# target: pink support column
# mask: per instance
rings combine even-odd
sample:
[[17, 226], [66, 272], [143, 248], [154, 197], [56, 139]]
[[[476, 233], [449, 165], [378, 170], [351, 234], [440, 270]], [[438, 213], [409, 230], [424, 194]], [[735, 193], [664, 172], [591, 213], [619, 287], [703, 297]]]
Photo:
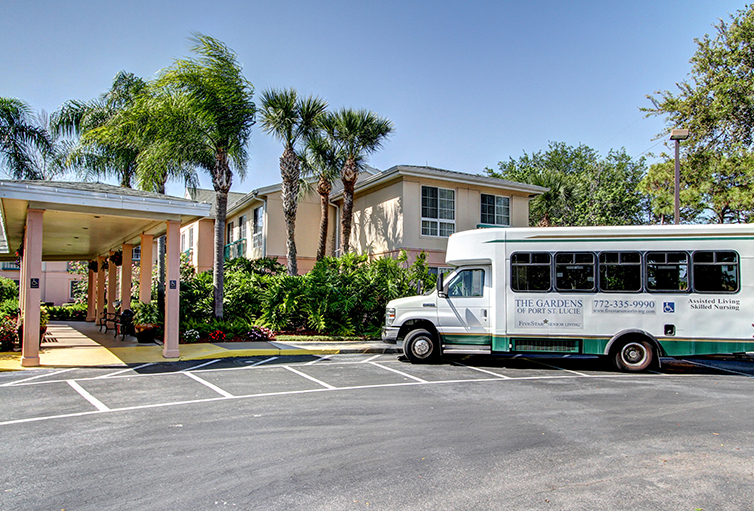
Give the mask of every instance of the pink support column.
[[[26, 275], [24, 262], [22, 256], [21, 260], [19, 274], [19, 305], [20, 313], [23, 314], [25, 300], [26, 288], [23, 284], [26, 280]], [[25, 243], [25, 232], [24, 237], [22, 242]]]
[[131, 296], [132, 274], [132, 255], [133, 245], [127, 244], [122, 244], [122, 251], [123, 253], [120, 280], [121, 284], [120, 294], [121, 306], [121, 311], [131, 309]]
[[90, 269], [88, 271], [87, 305], [87, 312], [86, 321], [91, 322], [96, 321], [96, 295], [95, 272]]
[[42, 257], [43, 227], [43, 210], [28, 209], [27, 213], [23, 261], [23, 272], [25, 279], [19, 284], [25, 287], [24, 297], [22, 354], [21, 365], [27, 367], [40, 365], [39, 353], [40, 343], [40, 316]]
[[[117, 293], [117, 268], [113, 262], [109, 260], [108, 267], [108, 278], [107, 301], [107, 311], [110, 315], [115, 312], [114, 302], [116, 301]], [[111, 257], [114, 253], [114, 251], [110, 251], [109, 254]]]
[[167, 358], [179, 357], [179, 306], [180, 276], [180, 222], [174, 221], [167, 221], [167, 238], [166, 242], [167, 248], [166, 286], [165, 293], [164, 343], [163, 356]]
[[153, 236], [151, 235], [141, 234], [141, 249], [140, 272], [140, 294], [139, 298], [142, 303], [150, 303], [151, 299], [152, 274]]
[[105, 271], [101, 268], [106, 258], [101, 256], [97, 258], [98, 267], [96, 287], [96, 317], [97, 319], [101, 318], [105, 310]]

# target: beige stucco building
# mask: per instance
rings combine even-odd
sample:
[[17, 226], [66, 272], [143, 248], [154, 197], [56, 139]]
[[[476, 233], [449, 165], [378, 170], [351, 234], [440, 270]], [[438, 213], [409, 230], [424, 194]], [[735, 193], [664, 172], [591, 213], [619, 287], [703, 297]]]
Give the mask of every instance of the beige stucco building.
[[[353, 221], [350, 244], [354, 252], [372, 257], [395, 256], [405, 249], [412, 258], [422, 251], [427, 252], [430, 267], [444, 267], [447, 239], [453, 232], [495, 226], [528, 227], [529, 199], [545, 192], [545, 188], [493, 178], [427, 167], [400, 165], [382, 172], [369, 168], [360, 174], [354, 193]], [[234, 194], [229, 198], [225, 232], [225, 258], [242, 256], [247, 258], [276, 257], [281, 264], [286, 264], [286, 235], [281, 196], [281, 184], [276, 184], [244, 194]], [[319, 236], [320, 198], [313, 192], [299, 200], [295, 233], [299, 273], [305, 273], [314, 266]], [[199, 272], [212, 269], [214, 222], [212, 215], [184, 226], [181, 230], [182, 248]], [[338, 255], [340, 216], [343, 203], [342, 185], [336, 185], [331, 195], [327, 249], [328, 255]], [[210, 203], [213, 199], [213, 191], [200, 190], [186, 197]]]

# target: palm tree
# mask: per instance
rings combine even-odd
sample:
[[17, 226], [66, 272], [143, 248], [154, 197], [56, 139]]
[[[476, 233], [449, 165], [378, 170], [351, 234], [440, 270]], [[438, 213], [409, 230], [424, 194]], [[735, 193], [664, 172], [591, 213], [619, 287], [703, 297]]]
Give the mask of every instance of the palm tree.
[[[316, 179], [316, 191], [320, 196], [321, 210], [319, 240], [316, 258], [317, 262], [325, 256], [329, 216], [329, 197], [334, 181], [340, 177], [340, 172], [343, 166], [343, 161], [330, 140], [322, 135], [318, 134], [308, 139], [302, 157], [302, 173], [304, 177], [312, 177]], [[308, 181], [304, 180], [303, 185], [310, 189]]]
[[111, 89], [98, 98], [87, 102], [72, 100], [67, 102], [53, 114], [52, 122], [53, 134], [62, 134], [72, 137], [79, 136], [79, 142], [68, 151], [67, 164], [76, 167], [84, 179], [114, 176], [120, 181], [120, 185], [127, 188], [132, 188], [137, 174], [137, 160], [139, 149], [128, 134], [116, 129], [113, 119], [124, 110], [132, 107], [140, 96], [147, 91], [147, 82], [131, 73], [121, 71], [115, 76]]
[[41, 179], [39, 172], [35, 165], [33, 151], [37, 150], [41, 153], [47, 153], [52, 150], [53, 144], [49, 133], [33, 119], [31, 109], [25, 102], [15, 98], [0, 97], [0, 166], [5, 167], [8, 174], [15, 179]]
[[254, 122], [256, 107], [252, 100], [254, 87], [244, 78], [236, 56], [227, 46], [212, 37], [197, 34], [190, 40], [194, 43], [190, 50], [198, 57], [178, 60], [155, 81], [153, 94], [143, 95], [134, 107], [123, 113], [123, 123], [141, 127], [136, 131], [141, 148], [137, 160], [141, 172], [157, 174], [165, 169], [182, 169], [198, 167], [210, 173], [215, 191], [215, 207], [213, 285], [214, 289], [214, 313], [217, 318], [223, 317], [224, 253], [224, 242], [227, 201], [234, 173], [243, 178], [248, 157], [246, 147]]
[[341, 254], [348, 254], [353, 212], [353, 196], [358, 174], [367, 156], [382, 147], [382, 144], [394, 129], [392, 122], [385, 118], [380, 117], [368, 110], [354, 110], [343, 108], [337, 112], [328, 114], [322, 121], [323, 128], [341, 153], [344, 159], [341, 175], [344, 188], [344, 201], [341, 222]]
[[265, 132], [272, 135], [283, 143], [284, 150], [280, 160], [280, 169], [282, 180], [282, 201], [287, 233], [286, 251], [288, 275], [297, 275], [297, 255], [295, 241], [295, 222], [299, 189], [300, 165], [295, 150], [298, 143], [310, 137], [318, 128], [318, 120], [327, 108], [327, 103], [322, 99], [311, 96], [300, 99], [294, 89], [280, 90], [272, 89], [263, 92], [261, 99], [262, 106], [261, 111], [262, 126]]

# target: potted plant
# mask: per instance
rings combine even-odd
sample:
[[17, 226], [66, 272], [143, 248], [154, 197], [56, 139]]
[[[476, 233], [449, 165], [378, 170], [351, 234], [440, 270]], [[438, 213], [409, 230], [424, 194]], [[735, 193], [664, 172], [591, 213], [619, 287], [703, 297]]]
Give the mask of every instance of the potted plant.
[[156, 336], [158, 330], [162, 324], [162, 317], [157, 303], [136, 303], [133, 307], [134, 311], [133, 324], [137, 339], [141, 343], [146, 343], [153, 342]]
[[122, 265], [122, 261], [123, 255], [122, 251], [118, 251], [113, 253], [113, 254], [109, 256], [109, 260], [115, 264], [118, 267]]

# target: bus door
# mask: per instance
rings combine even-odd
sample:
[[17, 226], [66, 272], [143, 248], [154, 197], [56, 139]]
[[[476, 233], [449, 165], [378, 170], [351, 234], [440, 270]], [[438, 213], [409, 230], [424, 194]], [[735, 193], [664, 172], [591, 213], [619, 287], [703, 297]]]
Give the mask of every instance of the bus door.
[[457, 272], [449, 281], [446, 288], [446, 297], [438, 298], [438, 316], [439, 330], [444, 344], [457, 344], [490, 345], [490, 317], [491, 273], [489, 265], [484, 267], [464, 268]]

